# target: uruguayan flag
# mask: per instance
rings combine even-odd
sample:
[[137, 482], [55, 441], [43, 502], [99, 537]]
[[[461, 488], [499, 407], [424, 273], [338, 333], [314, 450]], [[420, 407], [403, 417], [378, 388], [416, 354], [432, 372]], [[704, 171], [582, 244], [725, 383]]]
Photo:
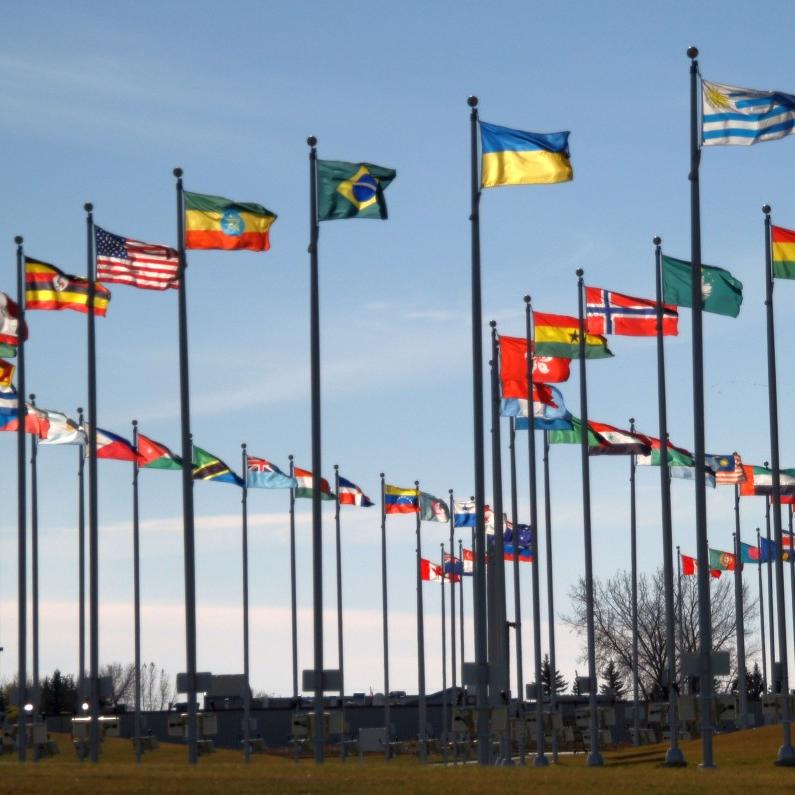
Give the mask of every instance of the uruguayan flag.
[[702, 145], [750, 145], [758, 142], [779, 139], [795, 132], [795, 96], [778, 92], [747, 89], [702, 80]]

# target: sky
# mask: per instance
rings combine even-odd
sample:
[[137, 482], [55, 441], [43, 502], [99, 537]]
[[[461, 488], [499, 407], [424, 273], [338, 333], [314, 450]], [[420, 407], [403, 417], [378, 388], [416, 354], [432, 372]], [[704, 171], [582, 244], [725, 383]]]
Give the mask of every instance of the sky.
[[[473, 491], [468, 94], [478, 95], [483, 120], [538, 132], [569, 130], [575, 179], [569, 184], [487, 190], [481, 200], [484, 342], [492, 318], [502, 334], [523, 335], [525, 293], [540, 311], [576, 313], [576, 268], [584, 268], [586, 284], [653, 297], [653, 236], [674, 256], [689, 258], [688, 44], [699, 46], [702, 74], [715, 82], [793, 92], [789, 3], [773, 1], [748, 11], [725, 3], [349, 2], [140, 2], [130, 5], [93, 2], [14, 4], [0, 3], [0, 167], [0, 239], [6, 246], [0, 289], [15, 293], [14, 235], [23, 234], [27, 253], [77, 275], [86, 273], [84, 201], [93, 201], [97, 225], [151, 243], [176, 244], [174, 166], [184, 168], [186, 189], [261, 203], [277, 214], [269, 253], [190, 252], [187, 277], [192, 421], [195, 442], [240, 470], [241, 443], [278, 465], [310, 468], [308, 265], [308, 135], [317, 135], [319, 158], [374, 162], [398, 170], [386, 194], [390, 220], [322, 223], [320, 237], [323, 476], [339, 471], [377, 498], [381, 471], [389, 482], [468, 497]], [[704, 152], [701, 171], [704, 262], [727, 268], [746, 285], [740, 317], [705, 316], [706, 447], [713, 453], [739, 451], [750, 464], [769, 458], [764, 320], [762, 203], [772, 204], [774, 224], [795, 227], [791, 169], [795, 140], [752, 147], [713, 147]], [[98, 425], [129, 437], [133, 418], [147, 436], [179, 449], [177, 296], [115, 286], [107, 317], [97, 321]], [[199, 669], [218, 673], [242, 671], [240, 491], [229, 484], [195, 484]], [[39, 458], [41, 670], [77, 670], [77, 448], [42, 449]], [[185, 665], [180, 477], [174, 472], [145, 471], [141, 479], [142, 656], [176, 675]], [[287, 693], [290, 687], [288, 496], [283, 490], [250, 493], [252, 686], [256, 692]], [[344, 508], [342, 522], [346, 689], [382, 690], [379, 509]], [[133, 660], [131, 466], [122, 462], [99, 461], [101, 662]], [[30, 312], [26, 379], [38, 405], [74, 415], [86, 402], [85, 316], [72, 312]], [[570, 590], [584, 570], [578, 448], [552, 449], [551, 480], [558, 667], [569, 682], [582, 664], [582, 642], [564, 624]], [[652, 339], [614, 337], [612, 359], [587, 365], [591, 418], [657, 435], [656, 358]], [[416, 689], [414, 519], [392, 516], [387, 526], [392, 689]], [[592, 460], [594, 568], [600, 578], [630, 566], [628, 460]], [[16, 658], [16, 441], [9, 433], [0, 450], [0, 679], [12, 676]], [[667, 339], [669, 429], [673, 442], [692, 449], [692, 384], [689, 310], [681, 311], [679, 337]], [[795, 461], [791, 347], [795, 286], [781, 281], [776, 290], [782, 466]], [[662, 566], [658, 472], [638, 472], [639, 571]], [[311, 666], [311, 556], [308, 500], [297, 508], [299, 668]], [[329, 668], [337, 655], [332, 505], [324, 508], [325, 651]], [[730, 550], [734, 525], [732, 488], [708, 493], [709, 544]], [[425, 590], [429, 690], [441, 686], [439, 591], [430, 583]], [[692, 483], [673, 482], [674, 542], [695, 555]], [[531, 671], [530, 570], [522, 568], [525, 671]], [[765, 523], [762, 499], [742, 502], [743, 538]], [[448, 527], [425, 523], [422, 551], [436, 557]], [[528, 522], [527, 454], [519, 454], [519, 520]], [[570, 410], [579, 413], [577, 372], [561, 387]]]

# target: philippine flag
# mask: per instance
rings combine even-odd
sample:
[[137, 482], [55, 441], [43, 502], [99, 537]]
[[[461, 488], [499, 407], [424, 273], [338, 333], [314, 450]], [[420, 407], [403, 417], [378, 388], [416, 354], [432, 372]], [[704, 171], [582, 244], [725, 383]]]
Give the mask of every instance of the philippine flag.
[[[115, 460], [134, 461], [138, 460], [138, 455], [136, 451], [128, 441], [121, 437], [108, 431], [96, 428], [97, 446], [97, 450], [96, 457]], [[86, 450], [88, 456], [88, 446]]]
[[340, 504], [352, 505], [360, 507], [370, 507], [374, 505], [373, 501], [354, 483], [340, 476], [339, 479], [339, 487], [338, 492]]

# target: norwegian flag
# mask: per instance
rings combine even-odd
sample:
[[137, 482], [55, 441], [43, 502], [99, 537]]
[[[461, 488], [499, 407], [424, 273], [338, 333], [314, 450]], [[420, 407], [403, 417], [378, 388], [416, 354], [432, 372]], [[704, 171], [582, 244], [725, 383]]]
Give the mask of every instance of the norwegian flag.
[[[657, 302], [653, 300], [638, 298], [595, 287], [586, 287], [586, 323], [587, 331], [592, 334], [605, 335], [609, 334], [637, 336], [657, 336]], [[662, 330], [663, 336], [678, 335], [678, 313], [675, 306], [663, 304]]]

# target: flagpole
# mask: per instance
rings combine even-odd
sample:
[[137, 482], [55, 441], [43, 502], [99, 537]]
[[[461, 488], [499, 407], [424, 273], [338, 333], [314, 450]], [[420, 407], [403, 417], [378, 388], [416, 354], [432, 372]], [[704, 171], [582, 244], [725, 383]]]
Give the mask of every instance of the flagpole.
[[243, 647], [244, 681], [243, 729], [244, 757], [246, 763], [250, 762], [251, 753], [250, 740], [250, 717], [251, 699], [250, 676], [249, 637], [249, 583], [248, 542], [248, 509], [247, 505], [248, 489], [248, 472], [247, 449], [246, 443], [241, 443], [241, 450], [243, 479], [241, 500], [242, 514], [242, 574], [243, 596]]
[[442, 726], [440, 734], [442, 745], [443, 759], [446, 764], [447, 760], [447, 701], [446, 694], [447, 688], [446, 661], [446, 621], [444, 577], [445, 579], [444, 560], [444, 542], [440, 543], [440, 561], [442, 569], [442, 581], [440, 585], [441, 595], [441, 633], [442, 655]]
[[344, 762], [346, 755], [346, 746], [344, 740], [344, 665], [342, 583], [341, 540], [340, 505], [339, 492], [340, 486], [339, 467], [336, 463], [334, 467], [335, 479], [335, 535], [336, 557], [337, 623], [338, 657], [340, 684], [339, 694], [343, 728], [343, 737], [341, 737], [341, 757]]
[[[769, 640], [770, 680], [772, 692], [776, 692], [776, 687], [775, 666], [776, 662], [775, 643], [775, 624], [773, 590], [773, 562], [771, 559], [770, 551], [773, 547], [773, 543], [771, 533], [771, 510], [770, 497], [765, 495], [766, 509], [765, 517], [766, 527], [766, 535], [768, 554], [767, 567], [767, 596], [768, 600]], [[769, 462], [765, 461], [764, 466], [769, 468]]]
[[[455, 582], [453, 577], [450, 577], [450, 638], [452, 691], [451, 692], [451, 713], [457, 697], [457, 679], [456, 638], [455, 591]], [[455, 572], [454, 521], [455, 523], [453, 489], [449, 489], [449, 552], [453, 569]], [[454, 757], [457, 761], [457, 746], [454, 746]], [[463, 561], [461, 561], [462, 571], [463, 573]], [[463, 576], [459, 582], [463, 584]], [[443, 561], [443, 574], [444, 572], [444, 559]]]
[[778, 751], [775, 764], [782, 766], [795, 766], [795, 752], [791, 739], [791, 713], [789, 687], [783, 564], [782, 553], [781, 491], [780, 476], [778, 412], [773, 302], [773, 277], [771, 251], [770, 206], [766, 204], [762, 208], [765, 216], [766, 292], [766, 310], [769, 411], [770, 425], [771, 459], [773, 471], [773, 520], [775, 543], [775, 570], [777, 605], [780, 675], [782, 699], [782, 744]]
[[[638, 746], [640, 742], [639, 689], [639, 673], [638, 668], [639, 660], [638, 617], [638, 586], [637, 553], [636, 478], [636, 458], [633, 453], [630, 457], [630, 514], [632, 601], [632, 644], [634, 732], [633, 745]], [[635, 419], [630, 417], [630, 431], [633, 435], [635, 431]]]
[[459, 537], [458, 542], [459, 558], [462, 568], [462, 577], [459, 586], [459, 615], [460, 655], [461, 675], [462, 689], [464, 686], [463, 671], [463, 667], [465, 663], [465, 623], [464, 600], [464, 580], [463, 573], [464, 569], [463, 550], [463, 542]]
[[[40, 706], [39, 643], [39, 562], [38, 521], [37, 438], [34, 434], [31, 439], [31, 588], [32, 610], [32, 664], [33, 694], [30, 700], [34, 708], [30, 718], [35, 724]], [[35, 408], [35, 394], [31, 392], [30, 397], [31, 407]], [[34, 746], [34, 761], [39, 762], [38, 750]]]
[[679, 610], [678, 611], [678, 625], [680, 656], [680, 667], [679, 671], [680, 685], [684, 693], [687, 689], [687, 677], [684, 671], [684, 663], [683, 665], [685, 651], [684, 636], [683, 611], [682, 590], [682, 570], [680, 546], [676, 545], [677, 559], [677, 594]]
[[27, 701], [27, 587], [27, 545], [26, 460], [25, 426], [26, 422], [24, 332], [25, 324], [25, 282], [23, 240], [22, 236], [15, 236], [16, 247], [18, 323], [17, 377], [17, 417], [18, 421], [17, 438], [18, 511], [18, 665], [17, 688], [18, 727], [17, 736], [18, 757], [20, 762], [26, 762], [26, 712], [24, 708]]
[[[669, 706], [668, 717], [671, 741], [663, 764], [668, 767], [678, 767], [687, 765], [679, 744], [678, 698], [676, 668], [675, 620], [672, 521], [670, 481], [668, 454], [667, 408], [663, 324], [662, 273], [662, 262], [661, 237], [655, 236], [653, 240], [655, 251], [656, 336], [657, 352], [658, 408], [659, 433], [661, 454], [660, 460], [661, 511], [666, 628], [667, 685]], [[635, 726], [637, 736], [639, 729], [637, 722]], [[638, 708], [636, 704], [635, 711], [638, 720]], [[681, 587], [679, 593], [681, 601]]]
[[477, 675], [476, 694], [478, 746], [478, 761], [480, 765], [489, 765], [491, 756], [489, 744], [490, 730], [490, 717], [488, 702], [489, 670], [486, 601], [486, 581], [485, 528], [483, 512], [485, 501], [482, 328], [479, 203], [480, 197], [477, 136], [479, 123], [476, 96], [470, 96], [467, 101], [470, 108], [471, 221], [471, 320], [472, 342], [474, 465], [476, 514], [473, 585], [474, 643]]
[[791, 503], [789, 506], [789, 519], [788, 523], [790, 543], [790, 556], [789, 560], [791, 596], [791, 600], [793, 629], [793, 637], [795, 640], [795, 536], [793, 536], [793, 507]]
[[591, 747], [587, 759], [587, 766], [602, 766], [604, 761], [599, 749], [597, 717], [597, 678], [595, 652], [595, 633], [593, 587], [593, 573], [591, 527], [590, 474], [590, 466], [588, 450], [588, 417], [585, 342], [584, 295], [583, 269], [577, 269], [578, 287], [579, 355], [581, 417], [581, 451], [585, 561], [586, 613], [587, 633], [587, 649], [588, 667]]
[[[295, 487], [290, 488], [289, 510], [290, 542], [290, 566], [291, 588], [291, 627], [293, 708], [297, 707], [299, 702], [298, 677], [297, 605], [296, 574], [295, 518]], [[294, 478], [294, 456], [289, 454], [289, 470], [291, 478]]]
[[[85, 671], [85, 500], [84, 477], [86, 446], [84, 441], [79, 444], [78, 477], [78, 530], [79, 600], [79, 663], [78, 688], [79, 696], [82, 700], [86, 696], [84, 687]], [[80, 429], [84, 431], [84, 420], [83, 407], [78, 407], [78, 424]]]
[[321, 403], [318, 247], [319, 227], [317, 217], [317, 195], [316, 182], [317, 140], [315, 136], [309, 136], [306, 141], [309, 147], [310, 193], [310, 351], [312, 480], [312, 563], [313, 585], [314, 670], [315, 762], [320, 765], [324, 762], [323, 681], [323, 591], [322, 548], [323, 544], [321, 500]]
[[[511, 486], [511, 512], [513, 527], [513, 554], [512, 558], [514, 598], [515, 646], [517, 694], [517, 717], [524, 728], [524, 702], [522, 625], [521, 612], [521, 599], [518, 532], [518, 504], [516, 459], [515, 442], [516, 438], [515, 417], [510, 417], [509, 423], [510, 482]], [[526, 764], [525, 737], [526, 733], [524, 729], [518, 733], [517, 740], [521, 766]], [[532, 424], [532, 410], [530, 420]]]
[[418, 674], [418, 724], [419, 757], [422, 764], [427, 763], [427, 708], [425, 674], [424, 621], [424, 613], [422, 591], [421, 566], [421, 515], [419, 481], [415, 481], [415, 486], [418, 504], [418, 510], [416, 516], [416, 588], [417, 634]]
[[741, 728], [748, 728], [748, 707], [745, 650], [744, 614], [741, 551], [740, 493], [739, 485], [735, 484], [734, 493], [735, 531], [734, 535], [735, 541], [734, 551], [735, 555], [735, 569], [734, 573], [737, 650], [738, 684]]
[[196, 698], [197, 688], [196, 677], [197, 665], [196, 628], [195, 545], [192, 460], [193, 454], [190, 421], [188, 341], [186, 281], [187, 261], [184, 242], [184, 211], [182, 169], [176, 168], [172, 171], [176, 179], [178, 252], [180, 264], [180, 273], [178, 295], [179, 327], [179, 356], [182, 465], [183, 522], [186, 637], [186, 667], [188, 712], [187, 726], [188, 760], [190, 764], [198, 763], [198, 743]]
[[[135, 667], [134, 684], [134, 748], [136, 763], [140, 764], [142, 756], [141, 735], [141, 626], [140, 599], [140, 554], [139, 531], [139, 466], [137, 458], [133, 463], [133, 552], [134, 596], [134, 663]], [[132, 446], [138, 454], [138, 420], [132, 419]]]
[[[550, 484], [549, 459], [550, 446], [548, 436], [548, 430], [543, 430], [543, 447], [545, 518], [546, 557], [547, 577], [547, 609], [549, 637], [550, 691], [550, 708], [553, 715], [557, 712], [555, 637], [554, 588], [552, 557], [551, 493]], [[552, 734], [552, 754], [553, 762], [558, 762], [559, 737], [553, 721]]]
[[387, 558], [386, 535], [385, 486], [383, 471], [380, 475], [381, 489], [381, 524], [382, 568], [382, 610], [383, 644], [384, 686], [384, 698], [385, 760], [389, 761], [391, 754], [391, 740], [389, 690], [389, 652], [388, 639]]
[[[758, 561], [758, 582], [760, 613], [760, 628], [761, 638], [762, 660], [763, 689], [766, 694], [768, 688], [766, 646], [765, 631], [764, 596], [762, 580], [762, 553], [760, 529], [756, 528], [757, 539]], [[772, 679], [772, 669], [771, 671], [771, 681]]]

